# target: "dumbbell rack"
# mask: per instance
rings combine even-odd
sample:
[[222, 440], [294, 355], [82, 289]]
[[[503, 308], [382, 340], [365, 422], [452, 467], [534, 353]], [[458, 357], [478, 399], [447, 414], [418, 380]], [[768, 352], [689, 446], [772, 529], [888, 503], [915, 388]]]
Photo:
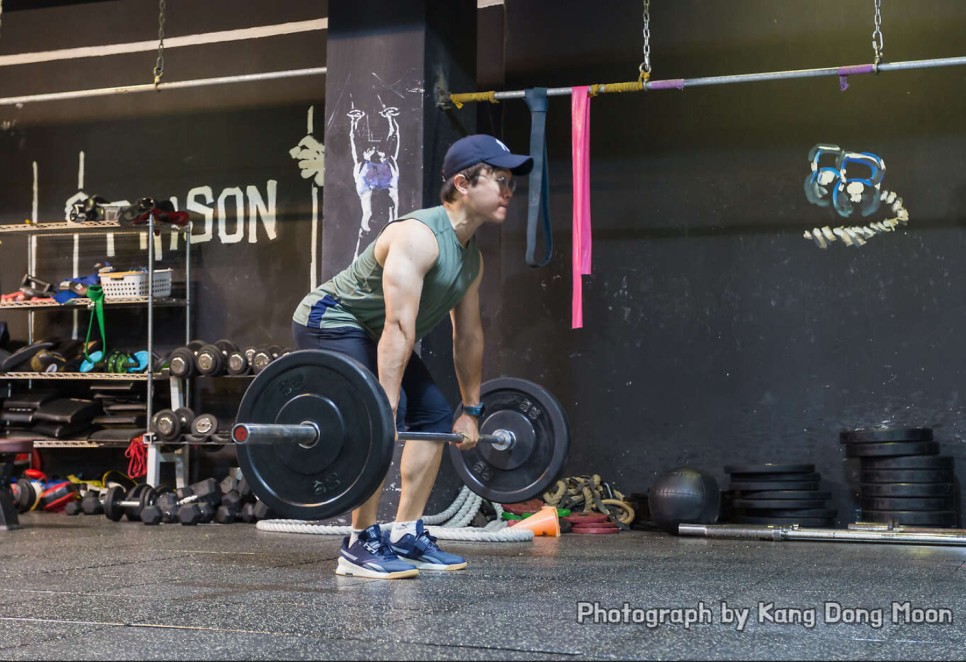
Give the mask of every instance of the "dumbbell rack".
[[[113, 221], [31, 223], [0, 225], [0, 234], [25, 234], [29, 236], [27, 263], [27, 274], [35, 274], [37, 245], [38, 236], [74, 236], [75, 265], [77, 256], [79, 235], [91, 233], [110, 234], [146, 234], [148, 255], [147, 296], [117, 297], [103, 300], [104, 307], [147, 306], [147, 339], [146, 350], [149, 356], [153, 356], [154, 341], [153, 312], [156, 306], [185, 307], [185, 343], [190, 336], [191, 323], [190, 224], [181, 227], [173, 226], [169, 230], [185, 235], [185, 295], [183, 299], [168, 297], [154, 298], [154, 271], [155, 219], [151, 214], [147, 224], [135, 227], [125, 227]], [[161, 373], [61, 373], [9, 372], [0, 375], [10, 389], [12, 380], [59, 380], [110, 381], [146, 381], [147, 418], [149, 422], [152, 415], [154, 382], [168, 378]], [[167, 462], [175, 463], [176, 479], [179, 486], [186, 484], [189, 457], [187, 446], [172, 453], [162, 453], [150, 429], [145, 429], [144, 442], [148, 448], [148, 484], [157, 485], [161, 464]], [[28, 310], [28, 343], [34, 343], [34, 311], [74, 309], [75, 320], [80, 309], [91, 310], [94, 304], [89, 299], [77, 298], [65, 304], [50, 301], [38, 302], [0, 302], [0, 310]], [[68, 440], [42, 438], [34, 440], [34, 448], [47, 448], [127, 446], [129, 442], [92, 442], [88, 440]], [[181, 385], [170, 379], [170, 391], [173, 407], [183, 406], [186, 395]]]

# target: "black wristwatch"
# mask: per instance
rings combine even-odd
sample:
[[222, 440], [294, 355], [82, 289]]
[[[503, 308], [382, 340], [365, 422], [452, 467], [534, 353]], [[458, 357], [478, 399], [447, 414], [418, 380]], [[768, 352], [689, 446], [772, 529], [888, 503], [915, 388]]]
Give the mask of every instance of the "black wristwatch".
[[476, 405], [469, 405], [463, 404], [462, 409], [463, 413], [468, 414], [475, 417], [479, 420], [483, 417], [485, 411], [485, 407], [483, 403], [480, 403]]

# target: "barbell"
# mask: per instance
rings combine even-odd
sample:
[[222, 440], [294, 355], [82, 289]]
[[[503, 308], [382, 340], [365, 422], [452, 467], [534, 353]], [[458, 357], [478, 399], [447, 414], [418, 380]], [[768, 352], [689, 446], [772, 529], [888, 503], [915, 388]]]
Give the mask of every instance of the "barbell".
[[[296, 350], [277, 359], [255, 376], [242, 398], [231, 435], [236, 447], [240, 469], [258, 498], [280, 517], [309, 520], [335, 517], [359, 507], [381, 487], [392, 462], [396, 432], [389, 400], [374, 374], [353, 358], [324, 350]], [[520, 378], [500, 378], [481, 384], [481, 398], [486, 410], [479, 426], [481, 443], [465, 452], [452, 445], [448, 455], [458, 475], [473, 492], [496, 503], [518, 503], [541, 495], [559, 478], [570, 446], [569, 425], [559, 401], [543, 387]], [[421, 440], [455, 444], [464, 440], [459, 433], [398, 432], [401, 441]]]

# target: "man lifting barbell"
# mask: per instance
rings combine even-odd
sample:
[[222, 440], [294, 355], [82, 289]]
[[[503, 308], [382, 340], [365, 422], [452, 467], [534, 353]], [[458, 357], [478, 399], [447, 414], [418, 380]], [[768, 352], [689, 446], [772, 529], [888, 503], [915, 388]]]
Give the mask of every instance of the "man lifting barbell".
[[[474, 233], [486, 223], [503, 224], [515, 185], [513, 175], [526, 175], [533, 166], [532, 157], [514, 154], [495, 137], [479, 134], [459, 139], [448, 149], [443, 162], [440, 206], [413, 212], [390, 222], [369, 247], [342, 272], [307, 295], [293, 314], [293, 336], [298, 349], [325, 349], [350, 355], [374, 373], [388, 398], [395, 422], [414, 431], [462, 434], [461, 450], [471, 450], [479, 438], [480, 390], [484, 344], [480, 314], [479, 287], [483, 272], [482, 259]], [[423, 526], [422, 515], [438, 473], [444, 446], [434, 441], [407, 440], [399, 464], [402, 480], [396, 522], [387, 536], [376, 522], [380, 489], [352, 513], [352, 534], [343, 541], [336, 574], [391, 579], [418, 575], [419, 570], [456, 570], [466, 567], [465, 559], [442, 551]], [[418, 355], [413, 354], [414, 343], [432, 330], [448, 313], [452, 319], [455, 369], [464, 407], [455, 422], [448, 402]]]

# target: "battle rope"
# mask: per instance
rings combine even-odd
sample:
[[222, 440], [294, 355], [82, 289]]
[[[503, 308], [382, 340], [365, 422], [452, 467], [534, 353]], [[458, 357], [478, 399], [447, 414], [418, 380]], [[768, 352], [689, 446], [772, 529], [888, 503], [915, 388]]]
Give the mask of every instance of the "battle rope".
[[589, 512], [596, 511], [607, 515], [627, 526], [634, 521], [635, 512], [632, 506], [626, 502], [622, 493], [601, 480], [600, 475], [595, 474], [591, 476], [573, 476], [558, 481], [552, 489], [543, 495], [544, 502], [559, 509], [568, 509], [574, 512]]
[[[502, 520], [503, 508], [498, 504], [492, 503], [498, 518], [483, 527], [465, 527], [478, 513], [483, 500], [479, 495], [472, 494], [468, 487], [464, 486], [453, 502], [441, 513], [422, 518], [425, 525], [435, 525], [430, 534], [439, 539], [481, 542], [525, 542], [533, 540], [534, 535], [532, 530], [508, 528], [507, 522]], [[314, 521], [275, 519], [257, 521], [256, 526], [258, 530], [274, 532], [320, 535], [350, 535], [352, 526], [322, 525]]]

